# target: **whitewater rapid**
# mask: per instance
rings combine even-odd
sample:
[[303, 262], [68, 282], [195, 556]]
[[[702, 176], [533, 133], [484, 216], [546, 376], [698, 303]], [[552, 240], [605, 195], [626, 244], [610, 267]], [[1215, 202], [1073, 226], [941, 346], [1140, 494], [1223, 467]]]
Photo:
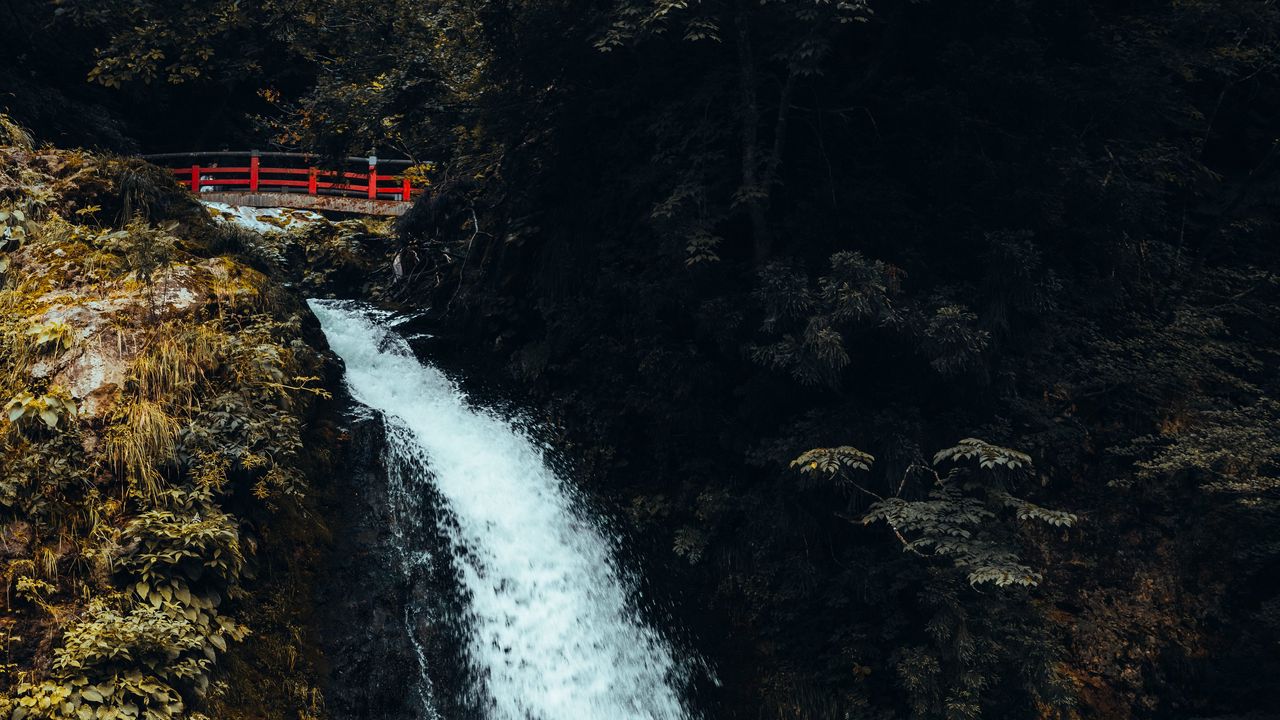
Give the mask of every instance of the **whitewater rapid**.
[[450, 559], [465, 605], [462, 619], [466, 658], [485, 717], [500, 720], [689, 720], [694, 717], [682, 700], [682, 672], [674, 648], [637, 613], [634, 582], [616, 560], [616, 540], [588, 511], [553, 469], [543, 448], [510, 420], [493, 411], [476, 408], [441, 371], [416, 359], [405, 341], [388, 328], [386, 316], [349, 301], [309, 301], [335, 353], [346, 362], [346, 382], [354, 399], [384, 414], [388, 428], [389, 466], [417, 469], [399, 480], [406, 490], [438, 494], [447, 518], [440, 529], [448, 538]]

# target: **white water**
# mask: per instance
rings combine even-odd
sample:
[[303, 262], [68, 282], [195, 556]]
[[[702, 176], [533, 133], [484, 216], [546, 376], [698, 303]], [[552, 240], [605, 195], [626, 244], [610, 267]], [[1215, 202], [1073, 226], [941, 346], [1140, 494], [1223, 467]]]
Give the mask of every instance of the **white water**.
[[201, 200], [214, 222], [221, 224], [230, 224], [265, 235], [287, 232], [310, 225], [329, 222], [324, 216], [308, 210], [281, 208], [258, 208], [247, 206], [239, 206], [215, 201]]
[[451, 560], [466, 603], [466, 650], [486, 716], [495, 720], [686, 720], [693, 717], [680, 700], [680, 672], [672, 647], [635, 612], [633, 584], [616, 563], [613, 537], [585, 514], [573, 494], [551, 468], [543, 449], [509, 420], [469, 405], [465, 396], [439, 370], [416, 359], [405, 342], [387, 328], [382, 317], [347, 302], [311, 301], [331, 346], [346, 363], [346, 381], [355, 399], [383, 413], [389, 425], [388, 448], [402, 466], [430, 469], [414, 478], [424, 494], [433, 486], [451, 520], [443, 527], [451, 545]]

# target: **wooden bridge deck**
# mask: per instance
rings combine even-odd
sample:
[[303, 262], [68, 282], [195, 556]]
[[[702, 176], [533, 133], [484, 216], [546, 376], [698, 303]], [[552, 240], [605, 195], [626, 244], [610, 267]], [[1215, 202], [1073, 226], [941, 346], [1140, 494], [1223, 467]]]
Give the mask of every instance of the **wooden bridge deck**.
[[397, 216], [404, 214], [425, 189], [402, 172], [398, 175], [389, 169], [395, 167], [407, 168], [412, 162], [405, 160], [380, 160], [375, 157], [345, 159], [348, 165], [358, 163], [367, 168], [366, 172], [321, 168], [314, 164], [315, 156], [297, 153], [223, 152], [144, 154], [144, 159], [170, 169], [181, 182], [203, 199], [250, 207], [281, 207], [356, 214]]
[[389, 216], [403, 215], [412, 206], [413, 202], [380, 199], [374, 200], [356, 197], [313, 195], [294, 193], [266, 192], [251, 193], [245, 192], [205, 192], [200, 193], [200, 199], [236, 205], [263, 208], [275, 207], [368, 215]]

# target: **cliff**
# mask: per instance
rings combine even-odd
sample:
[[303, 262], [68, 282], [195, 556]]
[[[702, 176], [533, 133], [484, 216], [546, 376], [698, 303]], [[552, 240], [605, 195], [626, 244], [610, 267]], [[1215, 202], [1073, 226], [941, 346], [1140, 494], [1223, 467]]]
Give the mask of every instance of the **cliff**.
[[325, 524], [315, 510], [315, 481], [323, 476], [332, 432], [318, 412], [325, 397], [323, 339], [301, 299], [272, 274], [252, 236], [215, 220], [161, 171], [138, 161], [32, 146], [21, 131], [5, 120], [0, 145], [0, 433], [0, 573], [6, 590], [1, 618], [0, 718], [315, 718], [324, 716], [319, 657], [309, 630], [314, 576], [325, 540]]

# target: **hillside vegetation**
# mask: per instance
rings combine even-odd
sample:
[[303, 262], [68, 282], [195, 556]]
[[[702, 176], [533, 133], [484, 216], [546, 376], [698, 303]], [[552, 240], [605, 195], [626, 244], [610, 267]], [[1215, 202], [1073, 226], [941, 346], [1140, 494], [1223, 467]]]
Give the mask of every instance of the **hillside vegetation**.
[[301, 452], [316, 398], [327, 394], [319, 383], [321, 358], [304, 326], [304, 305], [228, 249], [244, 241], [234, 229], [218, 225], [162, 171], [139, 161], [31, 146], [23, 131], [1, 117], [8, 138], [0, 138], [0, 395], [0, 572], [6, 592], [1, 618], [0, 715], [14, 719], [319, 717], [324, 704], [314, 674], [315, 652], [306, 636], [312, 566], [323, 528], [308, 509], [307, 489], [324, 456]]

